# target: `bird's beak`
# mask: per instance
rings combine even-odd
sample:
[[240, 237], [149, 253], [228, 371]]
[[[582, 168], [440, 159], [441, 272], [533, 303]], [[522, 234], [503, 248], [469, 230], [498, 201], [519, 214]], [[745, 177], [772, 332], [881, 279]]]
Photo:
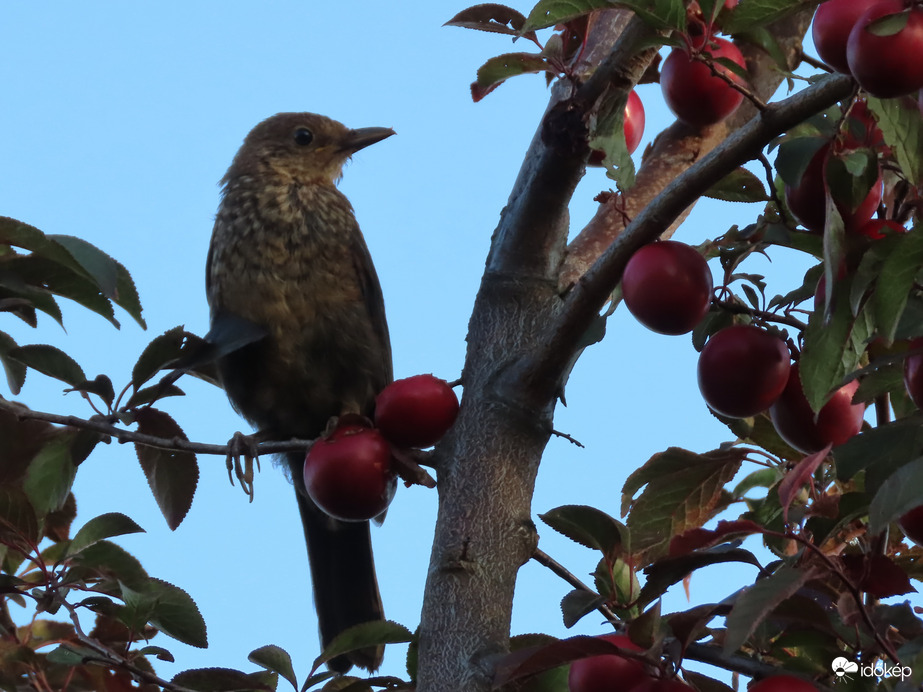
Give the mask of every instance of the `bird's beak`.
[[341, 150], [350, 154], [380, 141], [395, 134], [393, 128], [375, 127], [362, 128], [350, 130], [343, 139], [340, 146]]

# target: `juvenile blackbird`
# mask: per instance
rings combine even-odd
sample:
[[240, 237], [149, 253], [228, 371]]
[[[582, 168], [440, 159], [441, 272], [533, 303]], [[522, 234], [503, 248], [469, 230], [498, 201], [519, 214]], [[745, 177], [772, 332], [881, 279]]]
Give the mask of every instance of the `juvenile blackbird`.
[[[222, 181], [223, 189], [207, 259], [206, 287], [211, 316], [209, 339], [217, 348], [220, 378], [233, 407], [268, 439], [317, 438], [332, 417], [351, 412], [371, 416], [376, 394], [392, 380], [392, 359], [382, 293], [373, 263], [349, 201], [335, 186], [350, 155], [395, 133], [389, 128], [349, 129], [334, 120], [311, 113], [281, 113], [262, 121], [249, 133]], [[368, 522], [342, 522], [328, 517], [306, 496], [302, 476], [304, 453], [291, 453], [283, 459], [294, 485], [306, 539], [322, 642], [325, 646], [344, 629], [359, 623], [384, 618], [373, 562]], [[381, 648], [372, 648], [335, 660], [330, 667], [343, 672], [354, 664], [373, 671], [381, 663]]]

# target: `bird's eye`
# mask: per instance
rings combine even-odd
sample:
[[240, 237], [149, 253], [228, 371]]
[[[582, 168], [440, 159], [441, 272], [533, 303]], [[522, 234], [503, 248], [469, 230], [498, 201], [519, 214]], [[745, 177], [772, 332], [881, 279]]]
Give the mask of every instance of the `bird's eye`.
[[297, 144], [302, 146], [306, 146], [312, 143], [314, 136], [312, 132], [308, 129], [303, 127], [297, 128], [294, 133], [294, 139]]

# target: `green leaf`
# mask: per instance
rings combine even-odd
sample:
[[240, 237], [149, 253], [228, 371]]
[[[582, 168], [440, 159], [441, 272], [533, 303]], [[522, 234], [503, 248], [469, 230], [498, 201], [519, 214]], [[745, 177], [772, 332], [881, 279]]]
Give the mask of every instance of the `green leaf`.
[[893, 243], [893, 250], [884, 261], [873, 296], [875, 316], [879, 333], [886, 341], [891, 342], [894, 338], [900, 318], [903, 312], [918, 272], [923, 263], [923, 234], [922, 229], [888, 239]]
[[76, 473], [76, 469], [71, 454], [72, 433], [62, 433], [51, 438], [32, 461], [29, 466], [23, 487], [32, 505], [41, 517], [62, 508], [70, 492]]
[[892, 36], [900, 32], [907, 26], [910, 12], [909, 7], [908, 10], [884, 15], [877, 18], [865, 26], [864, 30], [876, 36], [883, 37], [887, 37]]
[[[711, 518], [721, 499], [724, 486], [734, 478], [747, 452], [736, 448], [700, 454], [674, 447], [655, 455], [627, 478], [622, 491], [622, 514], [630, 510], [627, 523], [632, 539], [632, 553], [637, 556], [636, 566], [643, 566], [667, 554], [671, 538], [687, 529], [700, 527]], [[636, 492], [646, 484], [638, 499], [632, 499]]]
[[113, 403], [115, 395], [113, 386], [110, 378], [107, 375], [101, 374], [96, 376], [93, 380], [86, 380], [76, 385], [71, 389], [64, 391], [77, 391], [88, 394], [96, 394], [109, 408]]
[[813, 411], [819, 411], [834, 390], [841, 386], [845, 376], [854, 370], [861, 355], [849, 348], [855, 320], [851, 313], [848, 299], [849, 283], [840, 282], [831, 293], [835, 295], [834, 310], [826, 322], [822, 310], [816, 310], [810, 316], [799, 363], [799, 370], [805, 395]]
[[605, 602], [604, 598], [598, 594], [584, 589], [575, 589], [564, 596], [561, 603], [561, 607], [564, 624], [566, 628], [570, 628], [576, 624], [580, 619], [597, 608]]
[[379, 620], [359, 624], [345, 630], [335, 637], [314, 662], [312, 668], [312, 673], [325, 663], [339, 656], [356, 650], [392, 644], [409, 642], [413, 640], [413, 633], [404, 626], [392, 621], [386, 621]]
[[67, 581], [72, 582], [79, 579], [99, 578], [100, 575], [105, 575], [136, 591], [143, 589], [149, 578], [140, 562], [123, 548], [107, 540], [101, 540], [84, 548], [80, 553], [73, 556], [75, 567], [70, 570]]
[[199, 692], [269, 692], [276, 689], [272, 675], [264, 672], [254, 673], [247, 673], [234, 669], [216, 668], [191, 669], [178, 673], [170, 682], [178, 688], [192, 690]]
[[820, 137], [787, 137], [780, 146], [775, 163], [776, 169], [780, 177], [785, 184], [791, 186], [798, 185], [811, 160], [821, 147], [828, 143], [827, 139]]
[[556, 508], [538, 516], [539, 518], [555, 530], [576, 542], [589, 548], [601, 551], [611, 561], [626, 552], [630, 552], [630, 541], [628, 529], [623, 524], [604, 512], [592, 507], [580, 505], [568, 505]]
[[132, 371], [132, 385], [136, 390], [155, 375], [159, 371], [182, 355], [182, 348], [185, 342], [186, 333], [182, 326], [177, 326], [154, 338], [144, 349], [138, 359]]
[[277, 674], [291, 683], [293, 687], [297, 690], [297, 678], [295, 674], [291, 658], [287, 651], [275, 645], [266, 645], [251, 652], [248, 656], [248, 660], [267, 669]]
[[91, 277], [104, 295], [109, 298], [114, 298], [117, 292], [118, 274], [115, 261], [96, 247], [81, 238], [65, 235], [46, 235], [48, 239], [65, 248], [78, 263], [87, 275]]
[[521, 30], [525, 32], [549, 27], [569, 21], [598, 9], [612, 8], [612, 3], [607, 0], [539, 0], [539, 2], [534, 6]]
[[27, 370], [26, 366], [8, 355], [19, 346], [12, 337], [4, 332], [0, 331], [0, 364], [2, 364], [6, 375], [8, 385], [13, 395], [18, 395], [25, 382]]
[[625, 191], [633, 185], [635, 178], [635, 167], [627, 148], [624, 132], [624, 116], [626, 105], [627, 93], [620, 98], [604, 98], [600, 107], [591, 116], [589, 145], [591, 149], [603, 151], [605, 155], [603, 161], [609, 178], [615, 181], [619, 190]]
[[67, 556], [73, 556], [99, 541], [116, 536], [141, 532], [145, 532], [136, 522], [126, 515], [119, 513], [107, 513], [90, 519], [77, 533], [71, 541], [66, 553]]
[[740, 31], [745, 31], [767, 25], [783, 17], [787, 14], [803, 6], [801, 0], [746, 0], [739, 4], [724, 25], [724, 33], [735, 34]]
[[[485, 62], [477, 71], [477, 77], [476, 86], [482, 96], [509, 78], [523, 74], [553, 71], [543, 56], [530, 53], [509, 53], [494, 57]], [[477, 96], [474, 100], [480, 100]]]
[[676, 30], [681, 31], [685, 30], [686, 22], [685, 4], [680, 0], [617, 0], [616, 4], [632, 10], [654, 30]]
[[638, 600], [642, 607], [663, 595], [669, 587], [681, 581], [696, 570], [710, 565], [731, 562], [751, 564], [761, 571], [762, 567], [756, 557], [749, 551], [733, 547], [733, 544], [723, 544], [709, 549], [697, 550], [677, 557], [661, 559], [645, 569], [646, 580]]
[[72, 386], [76, 386], [87, 380], [83, 370], [75, 360], [63, 351], [51, 345], [27, 345], [10, 350], [9, 356], [29, 367], [50, 377], [63, 381]]
[[737, 599], [726, 619], [727, 629], [723, 649], [725, 655], [730, 655], [737, 651], [772, 611], [777, 606], [790, 597], [815, 576], [810, 570], [793, 568], [784, 565], [768, 577], [760, 580], [745, 590]]
[[885, 529], [891, 523], [907, 512], [921, 505], [921, 488], [923, 488], [923, 456], [905, 464], [883, 482], [871, 501], [869, 509], [869, 531], [872, 535], [876, 535]]
[[20, 545], [26, 548], [39, 542], [39, 525], [35, 510], [27, 494], [20, 489], [13, 486], [4, 484], [0, 487], [0, 543]]
[[891, 149], [903, 173], [914, 186], [923, 183], [923, 158], [920, 154], [923, 149], [923, 120], [920, 116], [915, 100], [903, 99], [878, 99], [868, 95], [868, 106], [876, 117], [886, 143]]
[[[186, 515], [192, 502], [199, 476], [199, 471], [195, 455], [191, 452], [166, 450], [135, 443], [135, 447], [138, 458], [155, 498], [171, 530], [175, 530]], [[166, 439], [189, 440], [174, 419], [164, 412], [146, 407], [137, 413], [138, 432]]]
[[705, 196], [722, 201], [735, 202], [764, 202], [770, 200], [761, 181], [755, 174], [741, 167], [732, 172], [705, 192]]
[[141, 591], [137, 591], [123, 584], [123, 596], [127, 604], [132, 601], [143, 604], [141, 608], [149, 610], [148, 621], [173, 639], [194, 647], [207, 648], [207, 635], [205, 622], [193, 599], [182, 589], [160, 579], [150, 578]]

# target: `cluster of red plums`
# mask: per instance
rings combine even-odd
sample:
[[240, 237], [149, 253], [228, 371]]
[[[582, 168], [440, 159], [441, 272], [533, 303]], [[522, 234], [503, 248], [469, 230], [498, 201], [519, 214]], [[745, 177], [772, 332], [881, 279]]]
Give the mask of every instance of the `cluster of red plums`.
[[[830, 444], [841, 444], [861, 430], [865, 405], [851, 403], [859, 382], [852, 381], [838, 390], [815, 417], [803, 392], [797, 364], [792, 365], [789, 348], [783, 340], [768, 330], [754, 325], [734, 325], [720, 330], [709, 339], [698, 359], [698, 384], [703, 397], [711, 409], [724, 416], [744, 419], [768, 410], [778, 433], [794, 448], [806, 453], [816, 452]], [[676, 241], [657, 241], [639, 249], [630, 259], [623, 274], [622, 291], [627, 308], [642, 324], [659, 333], [677, 335], [690, 332], [708, 312], [712, 296], [712, 275], [703, 256], [692, 247]]]
[[396, 490], [397, 478], [393, 465], [393, 448], [425, 448], [436, 444], [454, 423], [459, 407], [455, 393], [445, 381], [430, 375], [418, 375], [392, 382], [377, 396], [373, 428], [370, 422], [347, 419], [324, 437], [318, 438], [307, 453], [303, 471], [305, 488], [315, 504], [330, 516], [345, 521], [365, 521], [380, 515], [388, 506]]
[[[617, 654], [604, 654], [576, 660], [571, 664], [568, 676], [569, 692], [692, 692], [693, 688], [677, 678], [658, 678], [651, 675], [643, 662], [638, 659], [625, 657]], [[818, 687], [800, 678], [789, 675], [775, 675], [752, 683], [747, 692], [817, 692]], [[641, 648], [633, 643], [627, 635], [612, 633], [598, 637], [628, 651], [641, 652]]]

